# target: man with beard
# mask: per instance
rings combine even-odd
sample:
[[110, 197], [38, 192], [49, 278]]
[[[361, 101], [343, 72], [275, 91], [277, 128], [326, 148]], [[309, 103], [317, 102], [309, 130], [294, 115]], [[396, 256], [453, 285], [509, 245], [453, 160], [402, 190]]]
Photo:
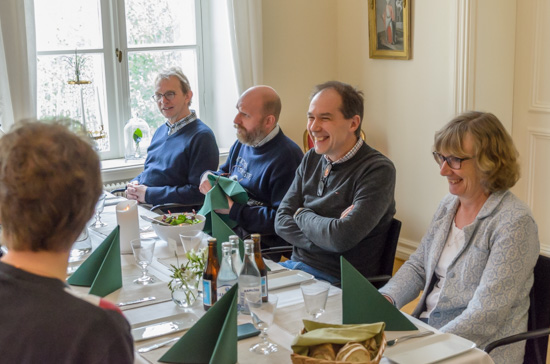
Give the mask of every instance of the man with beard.
[[[225, 210], [219, 210], [218, 213], [228, 214], [230, 218], [239, 224], [234, 230], [242, 239], [251, 233], [258, 233], [262, 235], [262, 247], [287, 245], [286, 242], [275, 234], [274, 222], [277, 209], [294, 178], [295, 171], [303, 156], [301, 148], [285, 135], [278, 124], [278, 120], [281, 110], [281, 101], [279, 96], [273, 88], [266, 86], [256, 86], [245, 91], [239, 99], [237, 105], [238, 112], [234, 120], [234, 126], [237, 130], [237, 140], [231, 148], [227, 161], [220, 168], [217, 172], [208, 172], [218, 175], [227, 176], [239, 182], [248, 193], [250, 199], [246, 205], [235, 202], [228, 198], [229, 208]], [[200, 191], [205, 195], [211, 188], [206, 172], [201, 178]]]

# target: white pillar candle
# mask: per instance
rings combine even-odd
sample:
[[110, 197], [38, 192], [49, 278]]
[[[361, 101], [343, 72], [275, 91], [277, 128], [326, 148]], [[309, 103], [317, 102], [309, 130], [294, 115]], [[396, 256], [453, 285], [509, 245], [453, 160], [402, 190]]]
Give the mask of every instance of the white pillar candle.
[[117, 223], [120, 227], [120, 246], [121, 254], [132, 254], [130, 242], [132, 240], [140, 238], [139, 228], [137, 200], [129, 200], [118, 203], [116, 206], [116, 211]]

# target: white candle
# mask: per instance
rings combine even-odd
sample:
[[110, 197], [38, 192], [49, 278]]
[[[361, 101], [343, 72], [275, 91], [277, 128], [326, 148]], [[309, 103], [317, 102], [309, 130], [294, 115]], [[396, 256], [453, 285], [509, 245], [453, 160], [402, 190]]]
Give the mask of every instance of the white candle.
[[132, 254], [132, 251], [130, 243], [131, 240], [140, 238], [139, 231], [137, 200], [128, 200], [118, 203], [116, 206], [116, 211], [117, 223], [120, 227], [120, 246], [121, 254]]

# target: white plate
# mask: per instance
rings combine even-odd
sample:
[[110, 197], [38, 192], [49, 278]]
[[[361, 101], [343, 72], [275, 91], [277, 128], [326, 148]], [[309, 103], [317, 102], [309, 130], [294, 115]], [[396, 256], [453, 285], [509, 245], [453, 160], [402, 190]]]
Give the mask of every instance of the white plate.
[[411, 340], [399, 343], [392, 347], [387, 347], [384, 353], [384, 356], [399, 364], [427, 364], [436, 362], [462, 353], [476, 347], [475, 343], [455, 335], [445, 333]]
[[297, 285], [305, 281], [315, 279], [312, 275], [306, 272], [298, 270], [290, 270], [282, 272], [277, 272], [272, 274], [268, 274], [268, 290], [274, 290], [290, 286]]

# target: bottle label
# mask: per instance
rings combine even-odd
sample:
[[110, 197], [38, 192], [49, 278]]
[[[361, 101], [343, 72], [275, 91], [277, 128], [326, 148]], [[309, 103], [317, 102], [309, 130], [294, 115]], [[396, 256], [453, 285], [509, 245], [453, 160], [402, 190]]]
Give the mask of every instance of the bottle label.
[[255, 294], [258, 298], [261, 291], [262, 290], [257, 287], [248, 287], [241, 289], [239, 293], [238, 306], [238, 311], [248, 314], [249, 314], [249, 311], [248, 306], [244, 297], [248, 295]]
[[230, 290], [232, 286], [230, 285], [223, 285], [217, 287], [217, 298], [218, 300], [222, 297]]
[[211, 306], [212, 306], [212, 298], [211, 285], [211, 281], [209, 280], [203, 280], [203, 301], [204, 305]]
[[262, 297], [267, 297], [268, 293], [267, 281], [267, 277], [266, 276], [262, 276], [264, 277], [261, 277], [261, 291]]

